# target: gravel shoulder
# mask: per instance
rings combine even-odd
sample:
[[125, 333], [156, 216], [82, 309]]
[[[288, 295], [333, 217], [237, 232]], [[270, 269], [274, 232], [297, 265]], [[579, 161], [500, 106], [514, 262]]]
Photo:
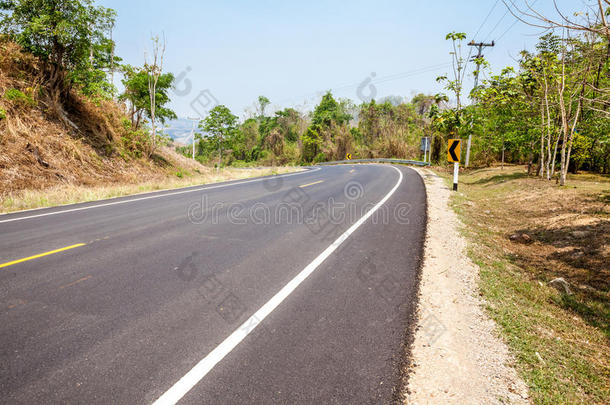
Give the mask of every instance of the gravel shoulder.
[[405, 404], [457, 403], [480, 404], [529, 404], [527, 388], [512, 366], [514, 362], [506, 346], [497, 334], [495, 323], [484, 313], [482, 301], [477, 286], [479, 268], [466, 256], [466, 242], [459, 232], [460, 222], [448, 204], [451, 192], [440, 177], [427, 169], [418, 170], [426, 184], [428, 203], [428, 220], [425, 256], [419, 294], [418, 321], [411, 350], [407, 384], [403, 397]]

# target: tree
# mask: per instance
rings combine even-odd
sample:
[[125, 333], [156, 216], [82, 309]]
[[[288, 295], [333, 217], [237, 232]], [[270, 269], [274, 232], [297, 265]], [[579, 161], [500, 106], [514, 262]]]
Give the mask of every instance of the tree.
[[149, 100], [149, 117], [151, 121], [151, 141], [151, 148], [149, 152], [149, 157], [155, 150], [157, 145], [156, 132], [156, 111], [157, 103], [156, 99], [157, 95], [157, 86], [160, 78], [163, 72], [164, 55], [166, 47], [165, 38], [161, 42], [158, 36], [157, 36], [152, 38], [152, 43], [153, 49], [151, 62], [149, 64], [145, 53], [144, 73], [146, 71]]
[[257, 120], [253, 118], [249, 118], [235, 131], [235, 135], [233, 138], [233, 142], [231, 146], [233, 150], [233, 154], [237, 159], [242, 160], [249, 161], [258, 159], [258, 154], [259, 150], [257, 146], [258, 145], [259, 131], [259, 124]]
[[446, 75], [437, 78], [437, 82], [444, 82], [446, 86], [446, 89], [453, 91], [456, 97], [457, 109], [459, 112], [462, 107], [461, 102], [461, 98], [463, 86], [463, 82], [465, 75], [467, 62], [462, 55], [462, 41], [466, 38], [466, 34], [461, 32], [452, 32], [446, 35], [446, 40], [452, 40], [452, 47], [453, 51], [450, 53], [452, 57], [452, 70], [453, 76], [450, 80]]
[[[123, 93], [119, 96], [119, 100], [125, 101], [129, 102], [129, 116], [131, 120], [133, 129], [139, 129], [142, 123], [144, 116], [150, 119], [152, 115], [148, 83], [149, 77], [148, 73], [142, 68], [135, 68], [126, 64], [122, 69], [124, 78], [122, 81], [125, 89]], [[177, 118], [175, 112], [165, 106], [170, 102], [169, 91], [172, 87], [174, 82], [174, 76], [170, 73], [160, 74], [155, 91], [155, 117], [159, 122], [164, 123], [169, 119], [173, 119]]]
[[112, 50], [115, 44], [106, 36], [115, 21], [115, 10], [94, 6], [92, 0], [2, 0], [0, 4], [0, 27], [3, 33], [7, 34], [26, 50], [39, 57], [44, 63], [45, 74], [54, 97], [60, 102], [66, 100], [73, 85], [79, 84], [86, 95], [111, 90], [111, 84], [107, 83], [103, 70], [115, 62]]
[[276, 117], [274, 117], [281, 134], [284, 139], [289, 142], [294, 142], [298, 141], [299, 136], [304, 130], [306, 124], [303, 118], [299, 112], [292, 108], [288, 108], [276, 112]]
[[270, 104], [270, 100], [266, 97], [262, 95], [258, 97], [258, 105], [257, 107], [259, 119], [265, 117], [265, 111], [266, 107]]
[[302, 157], [305, 162], [312, 162], [317, 157], [320, 152], [321, 144], [321, 139], [316, 127], [309, 127], [306, 131], [302, 138], [303, 146]]
[[238, 117], [232, 114], [229, 108], [223, 105], [219, 105], [210, 110], [208, 115], [200, 124], [200, 128], [204, 131], [209, 134], [210, 138], [216, 143], [219, 154], [219, 161], [218, 168], [220, 168], [222, 164], [222, 155], [225, 144], [235, 134]]
[[607, 69], [610, 58], [610, 27], [608, 23], [608, 17], [610, 17], [610, 0], [596, 0], [593, 5], [583, 12], [574, 13], [574, 17], [569, 17], [558, 8], [557, 1], [553, 1], [559, 19], [551, 18], [538, 11], [526, 0], [525, 7], [520, 7], [512, 0], [503, 1], [509, 11], [520, 21], [531, 26], [542, 28], [548, 31], [558, 29], [563, 30], [569, 39], [573, 32], [579, 33], [581, 37], [586, 39], [590, 51], [588, 56], [596, 61], [597, 68], [592, 70], [595, 74], [583, 82], [592, 91], [584, 92], [580, 96], [590, 102], [589, 108], [610, 117], [610, 91], [605, 81], [605, 86], [600, 81], [602, 71]]
[[[522, 22], [535, 27], [542, 28], [548, 31], [558, 28], [591, 33], [605, 37], [610, 43], [610, 28], [606, 16], [610, 15], [610, 0], [596, 0], [596, 9], [594, 13], [575, 13], [573, 18], [567, 17], [558, 7], [556, 0], [553, 0], [554, 6], [560, 18], [556, 19], [550, 18], [533, 8], [535, 1], [531, 4], [526, 0], [525, 7], [520, 7], [512, 0], [507, 1], [503, 0], [504, 3], [513, 16]], [[592, 14], [596, 19], [591, 19]]]
[[337, 102], [329, 90], [322, 98], [320, 102], [316, 107], [312, 115], [312, 124], [322, 127], [329, 128], [332, 122], [340, 126], [347, 123], [352, 119], [351, 115], [346, 112], [343, 105]]

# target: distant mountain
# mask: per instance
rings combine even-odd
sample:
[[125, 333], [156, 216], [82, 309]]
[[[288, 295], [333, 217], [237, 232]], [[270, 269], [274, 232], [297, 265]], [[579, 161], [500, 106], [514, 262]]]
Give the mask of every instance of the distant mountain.
[[[174, 120], [168, 121], [164, 124], [163, 132], [169, 135], [175, 142], [183, 144], [188, 145], [192, 143], [191, 133], [193, 122], [185, 118], [179, 118]], [[195, 132], [198, 131], [196, 127]]]

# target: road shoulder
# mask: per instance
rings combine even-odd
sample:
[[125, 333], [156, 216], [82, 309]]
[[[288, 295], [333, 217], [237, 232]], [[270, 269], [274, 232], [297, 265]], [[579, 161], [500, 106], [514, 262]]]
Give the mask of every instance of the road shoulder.
[[498, 336], [495, 323], [485, 315], [477, 286], [479, 269], [466, 255], [466, 242], [458, 231], [460, 223], [448, 204], [450, 193], [440, 177], [428, 170], [418, 170], [425, 180], [428, 199], [428, 219], [426, 243], [419, 294], [418, 319], [411, 351], [411, 359], [408, 371], [408, 383], [403, 396], [404, 402], [409, 404], [450, 403], [490, 404], [499, 403], [528, 403], [528, 390], [512, 366], [514, 362], [506, 346]]

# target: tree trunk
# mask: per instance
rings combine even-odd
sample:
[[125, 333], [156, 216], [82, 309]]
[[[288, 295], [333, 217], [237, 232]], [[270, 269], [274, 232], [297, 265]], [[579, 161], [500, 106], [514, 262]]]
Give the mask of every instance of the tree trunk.
[[542, 178], [544, 177], [544, 167], [545, 163], [544, 146], [544, 139], [545, 141], [544, 133], [545, 129], [544, 122], [544, 105], [541, 101], [541, 125], [540, 148], [540, 154], [539, 165], [538, 176]]
[[529, 177], [532, 173], [532, 169], [534, 165], [534, 142], [531, 142], [530, 145], [530, 149], [529, 156], [527, 164], [527, 174]]
[[554, 169], [554, 163], [555, 155], [552, 161], [550, 159], [551, 151], [550, 147], [551, 131], [551, 121], [549, 101], [548, 92], [549, 94], [549, 88], [547, 79], [546, 75], [546, 71], [543, 71], [544, 75], [544, 100], [546, 111], [546, 127], [547, 149], [546, 176], [547, 180], [550, 180], [552, 176], [552, 172]]
[[[554, 143], [554, 147], [550, 175], [549, 174], [548, 180], [550, 180], [552, 176], [554, 176], [556, 165], [556, 158], [558, 149], [558, 145], [560, 137], [560, 133], [559, 135], [558, 133]], [[550, 149], [550, 142], [549, 144], [549, 151]]]
[[505, 146], [504, 139], [504, 135], [503, 133], [502, 140], [502, 152], [501, 163], [501, 167], [502, 171], [504, 169], [505, 155]]
[[560, 171], [559, 182], [560, 186], [564, 186], [566, 178], [566, 151], [569, 127], [568, 123], [567, 114], [564, 97], [565, 85], [565, 48], [562, 54], [562, 63], [561, 82], [558, 93], [559, 98], [560, 114], [561, 112], [562, 143], [560, 163]]

